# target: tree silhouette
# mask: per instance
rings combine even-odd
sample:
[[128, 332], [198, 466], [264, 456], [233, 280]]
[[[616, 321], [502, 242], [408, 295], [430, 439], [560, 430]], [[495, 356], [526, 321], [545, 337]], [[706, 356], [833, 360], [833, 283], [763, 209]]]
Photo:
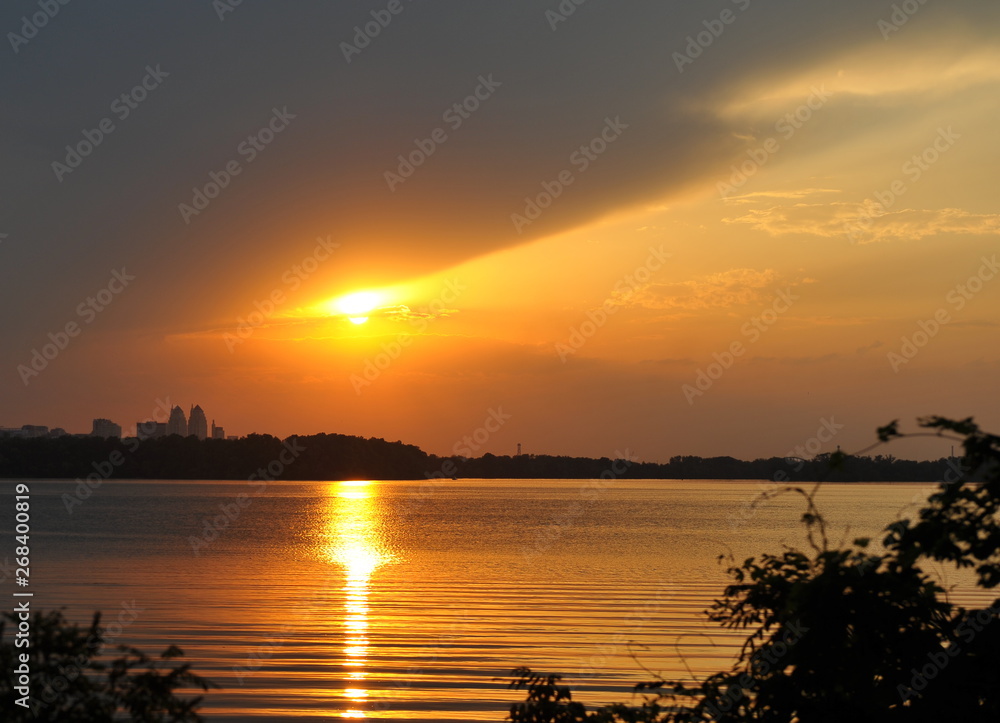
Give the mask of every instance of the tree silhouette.
[[[16, 632], [19, 620], [14, 613], [6, 612], [0, 618], [0, 660], [4, 673], [0, 678], [2, 720], [13, 723], [35, 721], [59, 723], [110, 723], [127, 714], [129, 720], [139, 723], [187, 723], [204, 720], [196, 713], [202, 697], [182, 699], [175, 693], [180, 689], [206, 689], [217, 686], [192, 672], [189, 664], [172, 665], [169, 661], [184, 655], [178, 647], [171, 646], [154, 660], [135, 648], [119, 645], [122, 656], [106, 662], [102, 659], [103, 637], [99, 611], [85, 630], [67, 621], [60, 610], [34, 613], [30, 621], [29, 646], [18, 647], [4, 636], [6, 621], [11, 621]], [[27, 671], [27, 696], [23, 688], [20, 669]]]
[[[511, 707], [509, 718], [514, 721], [655, 721], [665, 723], [761, 721], [769, 723], [854, 723], [995, 722], [1000, 720], [1000, 645], [1000, 597], [985, 609], [967, 609], [950, 602], [946, 592], [922, 566], [934, 561], [974, 570], [977, 586], [992, 590], [1000, 581], [1000, 437], [982, 432], [971, 418], [958, 421], [933, 416], [919, 422], [931, 435], [956, 437], [963, 445], [966, 477], [940, 483], [914, 521], [899, 520], [886, 527], [882, 554], [868, 553], [869, 539], [858, 539], [842, 550], [828, 544], [824, 522], [815, 504], [816, 487], [785, 486], [766, 495], [793, 493], [804, 497], [806, 508], [802, 518], [810, 548], [752, 557], [740, 563], [730, 560], [731, 583], [707, 613], [710, 621], [749, 633], [732, 668], [697, 682], [654, 680], [635, 686], [645, 696], [641, 705], [613, 705], [587, 713], [556, 676], [540, 675], [522, 667], [510, 687], [528, 689], [528, 699]], [[895, 421], [877, 431], [881, 443], [902, 436]], [[829, 463], [842, 464], [844, 455], [833, 454]]]

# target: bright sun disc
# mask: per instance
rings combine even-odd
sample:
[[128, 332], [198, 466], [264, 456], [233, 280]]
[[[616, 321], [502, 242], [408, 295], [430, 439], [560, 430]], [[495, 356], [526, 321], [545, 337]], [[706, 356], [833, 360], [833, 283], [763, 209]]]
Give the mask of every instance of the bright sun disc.
[[335, 307], [339, 312], [348, 316], [350, 321], [355, 324], [360, 324], [365, 323], [368, 319], [367, 313], [373, 310], [378, 304], [380, 300], [379, 295], [373, 292], [357, 292], [352, 294], [342, 297], [334, 302]]

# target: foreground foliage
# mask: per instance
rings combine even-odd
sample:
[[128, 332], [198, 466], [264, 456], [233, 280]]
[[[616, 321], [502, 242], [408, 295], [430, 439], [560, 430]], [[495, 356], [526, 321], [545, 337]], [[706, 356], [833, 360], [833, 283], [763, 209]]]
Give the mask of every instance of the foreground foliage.
[[[215, 685], [192, 672], [188, 664], [171, 665], [167, 662], [182, 655], [180, 648], [171, 645], [158, 659], [151, 659], [137, 649], [121, 645], [117, 648], [125, 655], [105, 663], [100, 659], [104, 637], [100, 622], [100, 613], [96, 613], [89, 628], [83, 629], [67, 621], [60, 610], [32, 615], [28, 647], [15, 647], [14, 636], [4, 637], [6, 622], [10, 621], [15, 632], [19, 622], [14, 613], [5, 612], [0, 620], [0, 665], [5, 673], [0, 678], [2, 721], [49, 721], [61, 723], [100, 723], [123, 719], [145, 723], [202, 721], [196, 710], [202, 697], [183, 699], [176, 694], [179, 689], [207, 689]], [[16, 675], [21, 653], [28, 653], [30, 708], [16, 704], [18, 699], [24, 700]]]
[[[970, 419], [955, 421], [933, 416], [920, 422], [933, 434], [958, 438], [964, 444], [963, 478], [939, 484], [913, 521], [899, 520], [886, 527], [882, 554], [867, 552], [869, 541], [861, 538], [841, 550], [829, 545], [823, 520], [814, 503], [815, 488], [788, 487], [768, 494], [795, 493], [805, 497], [809, 550], [790, 549], [733, 563], [728, 571], [733, 580], [708, 612], [709, 619], [725, 627], [747, 631], [748, 636], [732, 669], [714, 674], [698, 684], [654, 679], [636, 686], [644, 701], [587, 711], [555, 675], [537, 674], [526, 668], [517, 668], [511, 688], [528, 690], [526, 699], [511, 706], [509, 720], [536, 723], [583, 721], [613, 721], [675, 723], [747, 721], [821, 723], [911, 723], [955, 721], [996, 723], [1000, 716], [1000, 597], [986, 609], [966, 609], [953, 603], [925, 566], [938, 562], [972, 570], [979, 588], [993, 589], [1000, 580], [1000, 437], [982, 432]], [[878, 430], [881, 443], [900, 436], [895, 422]]]

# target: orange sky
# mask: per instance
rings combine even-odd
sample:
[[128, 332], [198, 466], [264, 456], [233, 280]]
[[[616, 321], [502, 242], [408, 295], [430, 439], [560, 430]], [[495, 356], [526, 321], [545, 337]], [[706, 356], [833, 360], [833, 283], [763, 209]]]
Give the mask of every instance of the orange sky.
[[[95, 155], [92, 174], [121, 185], [122, 207], [86, 206], [97, 247], [71, 243], [55, 255], [16, 224], [0, 245], [5, 277], [27, 279], [17, 305], [31, 309], [30, 323], [7, 309], [0, 425], [41, 424], [88, 432], [92, 417], [109, 417], [128, 427], [150, 416], [161, 398], [187, 408], [196, 402], [230, 434], [339, 432], [407, 441], [439, 454], [451, 453], [482, 428], [474, 451], [606, 455], [627, 450], [645, 460], [664, 461], [674, 454], [778, 456], [814, 437], [827, 419], [843, 426], [822, 449], [865, 447], [880, 424], [927, 414], [972, 415], [996, 430], [1000, 349], [996, 119], [1000, 73], [995, 29], [958, 10], [926, 6], [885, 39], [876, 24], [891, 8], [864, 11], [852, 2], [838, 17], [841, 35], [817, 35], [813, 47], [789, 36], [786, 63], [766, 54], [769, 9], [741, 16], [681, 74], [670, 59], [704, 20], [697, 12], [679, 17], [656, 67], [627, 88], [633, 68], [589, 69], [592, 87], [528, 85], [527, 59], [498, 68], [493, 89], [479, 50], [460, 48], [477, 72], [441, 71], [454, 80], [440, 98], [412, 97], [393, 85], [380, 109], [375, 98], [393, 60], [405, 62], [406, 36], [384, 40], [386, 59], [352, 59], [344, 92], [369, 104], [323, 125], [309, 110], [314, 87], [295, 81], [298, 117], [189, 225], [175, 208], [237, 153], [224, 117], [206, 119], [202, 132], [216, 138], [214, 154], [170, 172], [181, 181], [139, 180]], [[581, 16], [554, 31], [540, 24], [535, 59], [554, 58], [556, 42], [585, 59], [585, 39], [642, 25], [621, 15], [605, 30], [601, 16]], [[123, 267], [137, 278], [90, 322], [76, 308]], [[23, 371], [35, 351], [73, 320], [85, 331], [35, 376]], [[391, 189], [385, 178], [439, 126], [448, 136], [412, 175]], [[70, 215], [84, 213], [83, 181], [72, 177], [43, 186]], [[235, 102], [234, 115], [259, 128], [282, 99]], [[481, 106], [460, 122], [439, 111], [478, 90]], [[902, 443], [890, 450], [899, 457], [947, 454], [946, 445]], [[359, 291], [372, 295], [346, 314], [336, 301]], [[560, 93], [565, 93], [573, 127], [558, 128]], [[127, 195], [132, 184], [161, 184], [142, 200]], [[345, 145], [337, 158], [320, 140], [325, 132]], [[393, 107], [429, 109], [396, 120]], [[45, 160], [68, 141], [57, 132]], [[195, 82], [178, 71], [175, 86]], [[444, 60], [424, 58], [426, 71]]]

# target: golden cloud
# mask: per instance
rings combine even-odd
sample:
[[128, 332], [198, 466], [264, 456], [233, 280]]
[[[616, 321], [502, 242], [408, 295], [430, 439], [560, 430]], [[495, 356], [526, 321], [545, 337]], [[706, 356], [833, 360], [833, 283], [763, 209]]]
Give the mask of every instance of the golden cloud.
[[779, 274], [773, 269], [758, 270], [746, 268], [737, 268], [722, 272], [701, 276], [690, 280], [671, 283], [651, 283], [620, 299], [613, 299], [617, 304], [660, 310], [682, 310], [691, 311], [715, 308], [723, 308], [754, 303], [765, 297], [764, 292], [779, 283]]
[[993, 235], [1000, 234], [1000, 214], [977, 214], [955, 208], [931, 209], [904, 209], [887, 213], [875, 202], [867, 201], [862, 203], [798, 204], [751, 210], [742, 216], [723, 219], [725, 223], [750, 225], [754, 229], [776, 236], [791, 234], [802, 234], [830, 238], [844, 237], [861, 244], [902, 240], [912, 240], [943, 234], [962, 234]]

